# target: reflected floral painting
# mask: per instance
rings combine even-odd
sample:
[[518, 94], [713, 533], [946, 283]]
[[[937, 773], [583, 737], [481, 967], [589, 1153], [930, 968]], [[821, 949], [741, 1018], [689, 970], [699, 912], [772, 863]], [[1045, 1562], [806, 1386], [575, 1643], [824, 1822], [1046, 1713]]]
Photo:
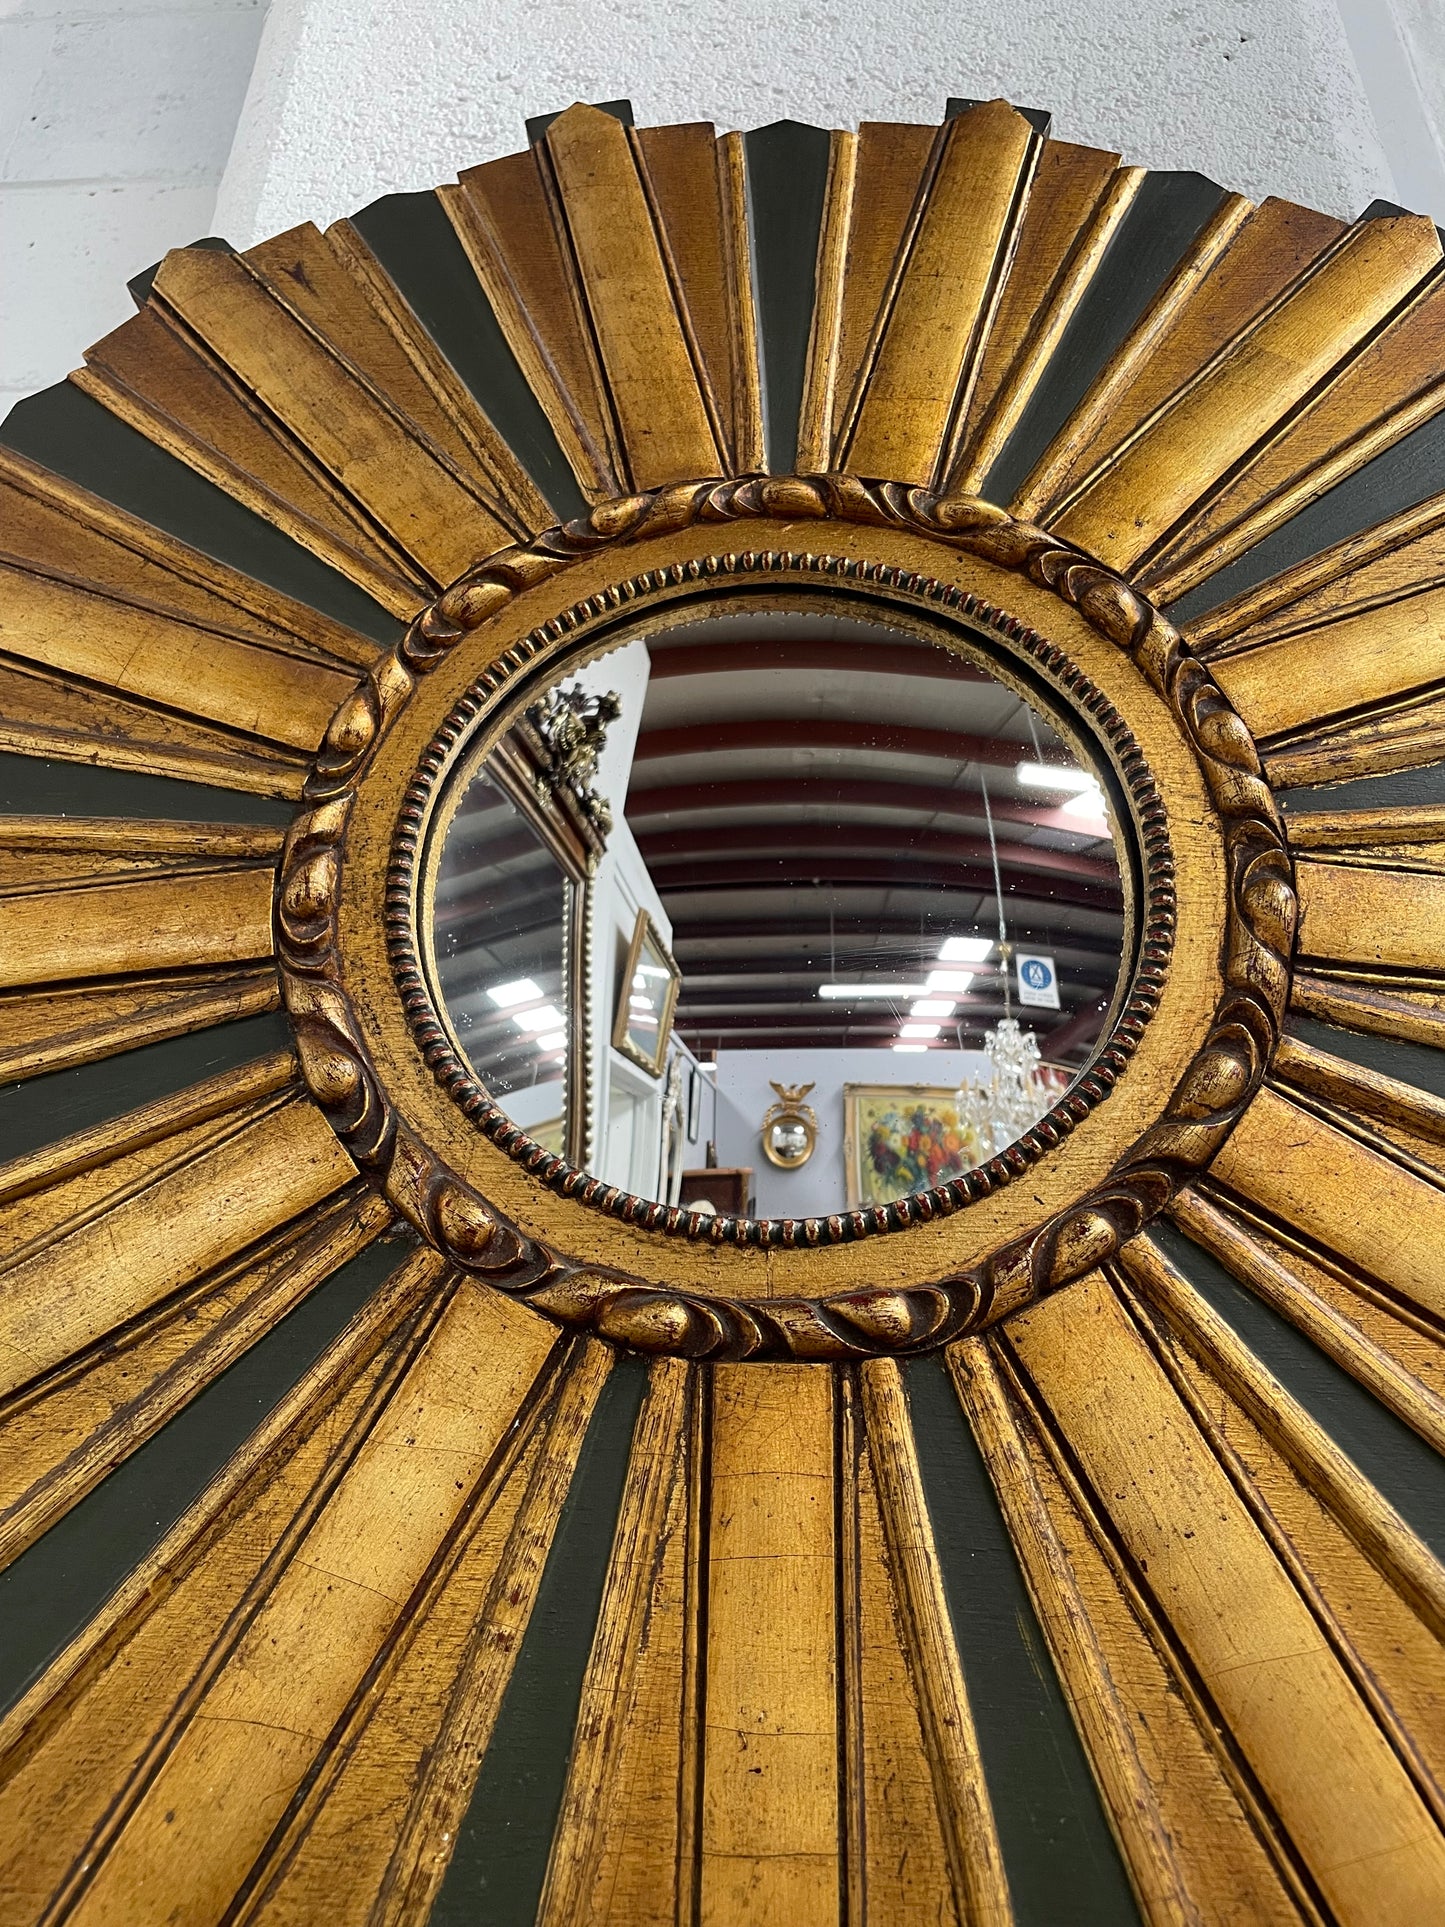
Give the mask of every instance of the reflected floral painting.
[[964, 1116], [956, 1090], [941, 1088], [846, 1085], [844, 1089], [846, 1128], [846, 1157], [850, 1208], [865, 1208], [922, 1192], [960, 1176], [990, 1154], [976, 1126]]

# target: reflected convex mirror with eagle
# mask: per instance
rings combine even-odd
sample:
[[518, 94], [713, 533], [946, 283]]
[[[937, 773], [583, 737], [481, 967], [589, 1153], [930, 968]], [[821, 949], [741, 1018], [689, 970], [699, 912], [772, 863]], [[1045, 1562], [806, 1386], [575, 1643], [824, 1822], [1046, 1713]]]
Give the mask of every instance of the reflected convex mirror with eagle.
[[428, 886], [433, 987], [438, 1007], [479, 1082], [530, 1138], [618, 1188], [651, 1199], [762, 1217], [812, 1217], [928, 1190], [997, 1155], [1041, 1117], [1087, 1066], [1117, 999], [1132, 928], [1127, 849], [1104, 754], [977, 636], [910, 629], [847, 597], [732, 594], [615, 634], [604, 649], [555, 667], [459, 757], [432, 830]]

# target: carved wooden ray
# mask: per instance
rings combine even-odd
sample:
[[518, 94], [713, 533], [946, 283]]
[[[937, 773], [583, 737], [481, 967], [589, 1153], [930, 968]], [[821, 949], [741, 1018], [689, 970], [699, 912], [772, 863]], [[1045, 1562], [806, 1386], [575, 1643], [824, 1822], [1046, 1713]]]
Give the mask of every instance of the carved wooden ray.
[[[465, 169], [457, 183], [240, 251], [180, 248], [142, 281], [141, 312], [0, 428], [0, 760], [14, 776], [0, 853], [0, 1620], [17, 1628], [0, 1737], [0, 1916], [8, 1923], [411, 1923], [464, 1917], [636, 1923], [1308, 1923], [1403, 1927], [1445, 1916], [1445, 1510], [1435, 1455], [1445, 1442], [1445, 494], [1438, 493], [1445, 269], [1431, 222], [1379, 206], [1350, 223], [1050, 138], [1043, 117], [992, 101], [928, 127], [634, 129], [621, 109], [569, 108], [524, 153]], [[396, 1209], [322, 1109], [350, 1074], [279, 1014], [277, 866], [323, 736], [334, 763], [400, 687], [426, 679], [436, 621], [400, 670], [389, 640], [473, 564], [592, 505], [582, 549], [674, 485], [764, 474], [796, 425], [796, 468], [985, 500], [1049, 531], [1087, 596], [1102, 564], [1170, 615], [1239, 718], [1237, 782], [1280, 797], [1299, 912], [1283, 1037], [1217, 1153], [1140, 1233], [1070, 1283], [923, 1359], [903, 1340], [849, 1364], [649, 1361], [547, 1322], [478, 1238], [471, 1271], [397, 1235]], [[794, 1251], [775, 1250], [768, 1288], [786, 1302]], [[282, 937], [315, 906], [305, 887], [284, 907]], [[860, 1250], [884, 1285], [896, 1248]]]

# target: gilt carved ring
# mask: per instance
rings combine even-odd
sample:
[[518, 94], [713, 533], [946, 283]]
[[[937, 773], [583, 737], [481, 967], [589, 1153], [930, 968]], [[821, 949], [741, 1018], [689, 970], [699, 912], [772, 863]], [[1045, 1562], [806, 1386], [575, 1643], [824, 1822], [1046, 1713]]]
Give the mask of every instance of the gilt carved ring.
[[[447, 1258], [554, 1318], [644, 1350], [714, 1358], [840, 1359], [929, 1348], [976, 1329], [1096, 1267], [1159, 1211], [1182, 1182], [1209, 1162], [1258, 1087], [1282, 1020], [1297, 907], [1280, 821], [1248, 730], [1175, 629], [1140, 593], [1088, 555], [984, 502], [843, 476], [698, 481], [612, 502], [529, 543], [488, 555], [425, 609], [332, 719], [286, 847], [276, 922], [284, 991], [309, 1086], [357, 1164]], [[1041, 673], [1111, 765], [1127, 801], [1141, 875], [1134, 968], [1089, 1071], [1017, 1145], [961, 1180], [885, 1207], [805, 1220], [710, 1219], [608, 1187], [527, 1138], [474, 1080], [438, 1021], [416, 952], [416, 865], [431, 800], [449, 758], [540, 664], [575, 652], [590, 629], [700, 585], [738, 579], [819, 579], [890, 601], [949, 611]], [[1181, 949], [1176, 869], [1191, 865], [1189, 942]], [[888, 1233], [887, 1285], [865, 1255]], [[543, 1188], [558, 1200], [543, 1226], [528, 1203]], [[752, 1275], [719, 1277], [720, 1247]], [[1160, 1049], [1143, 1048], [1162, 1006]]]

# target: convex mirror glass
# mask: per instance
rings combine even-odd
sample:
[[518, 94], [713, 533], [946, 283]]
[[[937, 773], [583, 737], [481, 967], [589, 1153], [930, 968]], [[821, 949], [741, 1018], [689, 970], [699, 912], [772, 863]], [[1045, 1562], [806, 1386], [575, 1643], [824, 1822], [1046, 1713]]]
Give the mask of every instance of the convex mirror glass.
[[[905, 627], [844, 599], [736, 597], [654, 619], [534, 687], [462, 755], [433, 823], [426, 883], [434, 996], [478, 1082], [531, 1137], [629, 1192], [761, 1216], [818, 1216], [931, 1188], [994, 1156], [1052, 1106], [1088, 1063], [1126, 977], [1132, 920], [1128, 844], [1111, 775], [1084, 728], [985, 637]], [[778, 1093], [807, 1088], [807, 1117], [778, 1111]]]

